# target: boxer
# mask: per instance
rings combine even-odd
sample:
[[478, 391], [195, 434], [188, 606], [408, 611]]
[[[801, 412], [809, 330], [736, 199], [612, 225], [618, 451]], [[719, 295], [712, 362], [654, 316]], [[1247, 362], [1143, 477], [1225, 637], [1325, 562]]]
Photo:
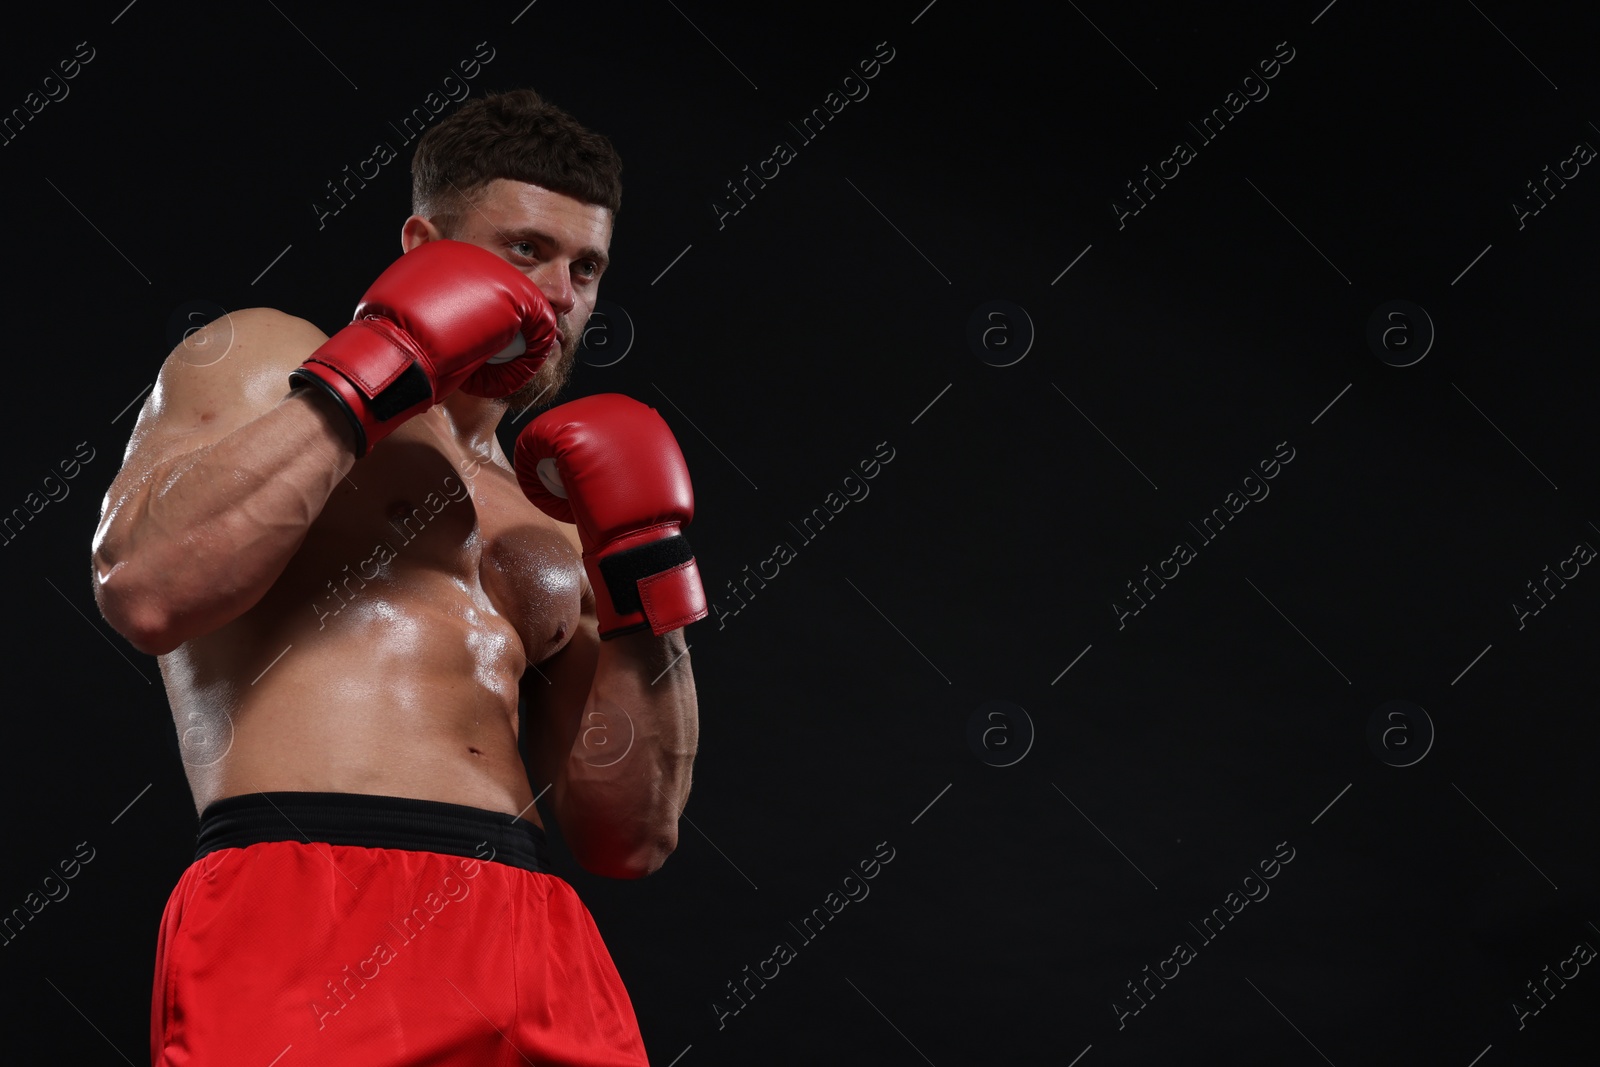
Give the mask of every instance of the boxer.
[[[646, 404], [610, 393], [554, 405], [596, 301], [621, 190], [613, 147], [528, 89], [471, 101], [421, 137], [413, 161], [413, 213], [401, 227], [402, 254], [370, 284], [350, 324], [329, 336], [307, 321], [265, 307], [229, 314], [188, 337], [164, 362], [107, 496], [92, 548], [96, 598], [105, 618], [139, 650], [158, 657], [200, 823], [195, 859], [172, 893], [159, 927], [151, 1032], [154, 1064], [646, 1064], [633, 1004], [587, 908], [551, 867], [535, 782], [576, 862], [595, 875], [636, 879], [658, 870], [675, 847], [698, 742], [697, 701], [682, 628], [708, 613], [696, 563], [684, 534], [694, 509], [686, 462], [663, 418]], [[494, 434], [502, 418], [538, 408], [508, 460]]]

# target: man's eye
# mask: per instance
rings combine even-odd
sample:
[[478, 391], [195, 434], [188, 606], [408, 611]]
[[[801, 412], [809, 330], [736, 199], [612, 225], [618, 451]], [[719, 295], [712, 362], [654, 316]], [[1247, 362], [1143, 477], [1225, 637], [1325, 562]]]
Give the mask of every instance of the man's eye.
[[[523, 241], [519, 241], [514, 243], [510, 246], [514, 252], [529, 258], [533, 258], [534, 252], [534, 247], [531, 242]], [[521, 251], [524, 249], [528, 251]]]
[[598, 275], [599, 271], [598, 265], [590, 261], [586, 261], [579, 266], [580, 272], [586, 277], [594, 277]]

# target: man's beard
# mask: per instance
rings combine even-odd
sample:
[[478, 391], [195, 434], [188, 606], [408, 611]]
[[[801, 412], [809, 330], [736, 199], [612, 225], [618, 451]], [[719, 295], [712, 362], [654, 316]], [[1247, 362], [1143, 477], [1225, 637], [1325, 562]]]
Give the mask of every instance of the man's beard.
[[532, 378], [525, 385], [504, 399], [513, 418], [519, 418], [526, 413], [543, 410], [554, 405], [569, 378], [576, 359], [576, 352], [582, 340], [582, 331], [572, 331], [567, 316], [561, 315], [556, 319], [562, 340], [559, 352], [547, 358]]

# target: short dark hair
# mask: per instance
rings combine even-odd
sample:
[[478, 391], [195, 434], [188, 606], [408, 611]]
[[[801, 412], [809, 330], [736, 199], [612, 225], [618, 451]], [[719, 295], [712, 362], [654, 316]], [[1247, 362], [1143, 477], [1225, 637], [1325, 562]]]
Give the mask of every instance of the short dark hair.
[[424, 133], [417, 144], [411, 166], [413, 213], [429, 218], [443, 231], [450, 232], [470, 206], [472, 197], [495, 178], [531, 183], [607, 209], [615, 216], [621, 205], [620, 159], [608, 138], [589, 130], [530, 88], [499, 93], [471, 100]]

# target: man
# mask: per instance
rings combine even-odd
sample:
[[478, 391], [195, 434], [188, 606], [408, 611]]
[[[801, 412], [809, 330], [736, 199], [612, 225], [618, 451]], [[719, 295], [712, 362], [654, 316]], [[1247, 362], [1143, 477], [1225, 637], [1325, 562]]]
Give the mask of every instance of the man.
[[[174, 890], [161, 924], [153, 998], [152, 1057], [156, 1064], [645, 1064], [646, 1056], [631, 1003], [587, 908], [549, 867], [532, 782], [548, 783], [550, 807], [577, 862], [596, 875], [635, 879], [657, 870], [673, 850], [699, 737], [695, 691], [681, 627], [706, 615], [704, 591], [682, 530], [693, 514], [684, 459], [660, 415], [641, 403], [610, 393], [549, 407], [569, 373], [603, 273], [621, 187], [612, 145], [527, 90], [470, 102], [420, 139], [413, 164], [413, 211], [401, 229], [403, 255], [372, 284], [352, 324], [329, 337], [308, 322], [266, 308], [233, 313], [196, 332], [166, 359], [106, 500], [93, 554], [96, 595], [104, 616], [139, 649], [158, 656], [201, 826], [196, 860]], [[518, 438], [513, 466], [494, 437], [503, 415], [546, 406]]]

